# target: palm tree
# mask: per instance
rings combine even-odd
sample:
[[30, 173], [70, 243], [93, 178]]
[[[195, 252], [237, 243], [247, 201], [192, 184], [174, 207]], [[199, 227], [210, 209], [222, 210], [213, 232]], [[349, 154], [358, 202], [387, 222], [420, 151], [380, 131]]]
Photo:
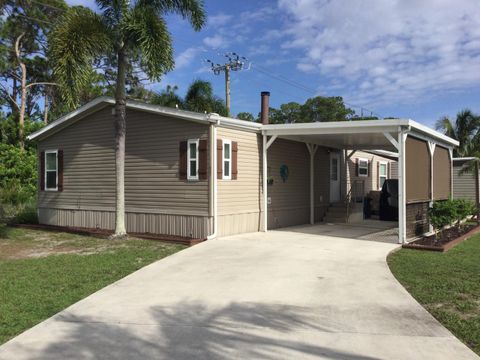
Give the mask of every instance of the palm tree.
[[174, 85], [174, 86], [167, 85], [166, 89], [158, 93], [154, 93], [150, 99], [150, 103], [167, 107], [176, 108], [183, 108], [183, 99], [175, 92], [178, 90], [178, 86]]
[[224, 116], [227, 116], [227, 110], [223, 100], [213, 94], [213, 90], [212, 86], [210, 82], [198, 79], [192, 82], [189, 87], [185, 96], [184, 103], [187, 110], [198, 112], [217, 113]]
[[459, 146], [453, 150], [454, 156], [465, 157], [473, 157], [477, 158], [467, 163], [461, 172], [468, 172], [473, 170], [478, 163], [478, 158], [480, 154], [480, 117], [468, 109], [464, 109], [458, 113], [454, 123], [446, 116], [439, 119], [436, 124], [436, 129], [444, 132], [444, 134], [459, 141]]
[[436, 122], [436, 129], [444, 132], [444, 134], [459, 141], [459, 146], [454, 151], [455, 156], [470, 156], [470, 155], [474, 149], [476, 143], [478, 143], [480, 131], [480, 117], [476, 115], [469, 110], [467, 109], [461, 111], [457, 114], [456, 121], [452, 122], [447, 116], [443, 117]]
[[88, 8], [74, 7], [68, 10], [51, 33], [50, 40], [51, 55], [54, 65], [54, 71], [57, 81], [63, 90], [64, 101], [74, 106], [79, 93], [88, 80], [88, 75], [93, 61], [100, 62], [113, 56], [116, 70], [114, 127], [115, 131], [116, 200], [115, 229], [114, 238], [126, 237], [125, 220], [124, 173], [126, 118], [126, 80], [129, 64], [134, 63], [151, 79], [159, 80], [161, 75], [173, 69], [174, 65], [171, 38], [163, 16], [169, 13], [176, 13], [187, 19], [195, 30], [199, 31], [206, 21], [202, 0], [95, 0], [101, 13], [96, 13]]

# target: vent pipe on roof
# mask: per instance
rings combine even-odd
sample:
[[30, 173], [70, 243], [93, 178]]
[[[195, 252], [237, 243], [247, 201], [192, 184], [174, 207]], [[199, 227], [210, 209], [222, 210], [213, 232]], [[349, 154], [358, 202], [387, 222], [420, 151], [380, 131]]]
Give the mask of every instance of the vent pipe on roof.
[[269, 102], [270, 92], [266, 91], [262, 91], [261, 94], [261, 113], [260, 117], [261, 123], [265, 125], [269, 124]]

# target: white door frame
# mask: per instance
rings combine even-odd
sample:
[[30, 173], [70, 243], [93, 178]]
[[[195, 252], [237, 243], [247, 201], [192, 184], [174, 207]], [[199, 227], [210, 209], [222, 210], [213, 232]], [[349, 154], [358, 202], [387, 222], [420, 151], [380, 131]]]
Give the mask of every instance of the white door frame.
[[[341, 197], [340, 194], [341, 190], [340, 167], [340, 153], [335, 151], [331, 151], [329, 159], [329, 173], [330, 195], [330, 203], [336, 202], [340, 201]], [[337, 159], [336, 180], [332, 180], [333, 171], [332, 164], [332, 159]]]

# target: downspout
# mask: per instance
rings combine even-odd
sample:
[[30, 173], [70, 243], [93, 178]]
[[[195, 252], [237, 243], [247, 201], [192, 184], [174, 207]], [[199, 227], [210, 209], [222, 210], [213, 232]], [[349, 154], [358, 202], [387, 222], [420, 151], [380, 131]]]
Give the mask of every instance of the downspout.
[[[212, 122], [209, 128], [210, 150], [210, 159], [212, 163], [210, 167], [211, 174], [210, 172], [209, 192], [211, 208], [211, 212], [213, 223], [213, 233], [207, 236], [207, 240], [211, 240], [217, 238], [218, 222], [218, 211], [217, 176], [217, 127], [220, 123], [220, 119], [215, 119], [214, 123]], [[211, 119], [211, 114], [209, 114], [209, 119]]]

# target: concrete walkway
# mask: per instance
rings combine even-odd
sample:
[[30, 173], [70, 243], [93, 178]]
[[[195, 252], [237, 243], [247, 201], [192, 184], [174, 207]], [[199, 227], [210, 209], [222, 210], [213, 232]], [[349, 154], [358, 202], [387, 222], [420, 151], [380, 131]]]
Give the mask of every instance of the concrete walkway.
[[0, 347], [0, 359], [214, 359], [335, 359], [358, 360], [387, 359], [478, 359], [478, 357], [431, 317], [397, 282], [388, 269], [385, 258], [397, 245], [388, 243], [319, 235], [309, 227], [237, 236], [206, 242], [148, 266], [79, 302]]

